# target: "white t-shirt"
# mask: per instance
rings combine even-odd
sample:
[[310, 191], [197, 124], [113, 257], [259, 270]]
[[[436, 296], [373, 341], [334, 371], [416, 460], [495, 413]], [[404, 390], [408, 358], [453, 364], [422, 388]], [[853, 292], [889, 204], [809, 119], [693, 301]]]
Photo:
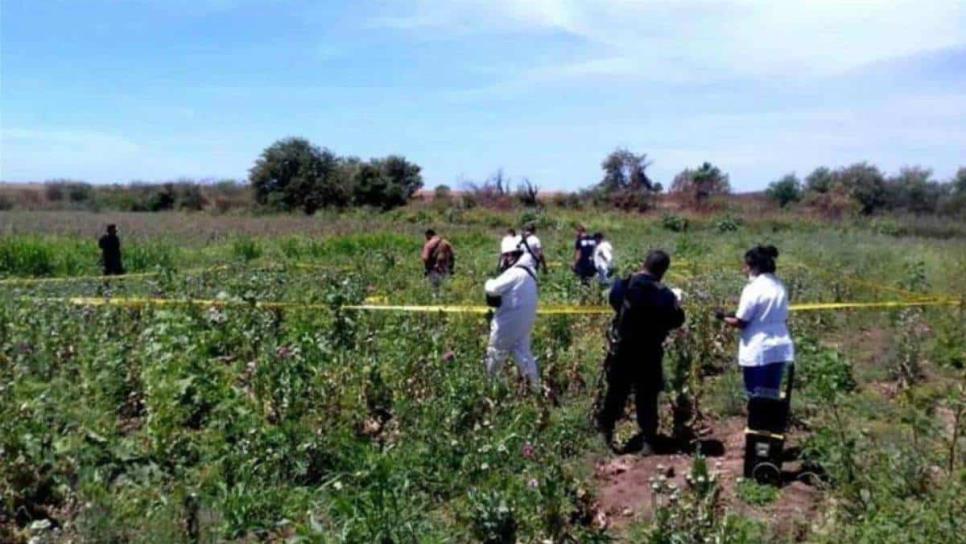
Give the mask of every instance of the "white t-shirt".
[[596, 247], [593, 256], [595, 268], [599, 270], [610, 270], [614, 268], [613, 252], [612, 245], [607, 241], [603, 239]]
[[529, 247], [530, 251], [527, 251], [527, 247], [523, 245], [522, 235], [517, 237], [518, 241], [517, 245], [523, 252], [523, 254], [517, 262], [516, 265], [527, 266], [533, 270], [537, 270], [538, 264], [536, 257], [539, 257], [542, 253], [542, 248], [540, 240], [535, 235], [531, 234], [526, 239], [527, 244]]
[[781, 281], [771, 274], [761, 274], [749, 281], [742, 292], [736, 317], [747, 323], [746, 327], [742, 329], [739, 347], [739, 364], [743, 366], [756, 367], [778, 362], [794, 362], [794, 345], [790, 337], [786, 323], [789, 313], [787, 292]]

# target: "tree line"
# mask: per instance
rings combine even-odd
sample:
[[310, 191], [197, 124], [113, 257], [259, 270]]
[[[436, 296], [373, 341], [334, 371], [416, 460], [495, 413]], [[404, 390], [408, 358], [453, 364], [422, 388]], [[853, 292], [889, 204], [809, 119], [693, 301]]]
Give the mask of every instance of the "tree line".
[[[105, 186], [60, 179], [43, 185], [43, 194], [22, 190], [14, 195], [0, 186], [0, 210], [14, 207], [137, 211], [258, 209], [312, 213], [322, 209], [339, 209], [364, 206], [387, 210], [407, 204], [423, 186], [420, 166], [397, 154], [365, 161], [355, 156], [340, 156], [303, 138], [282, 138], [266, 148], [255, 161], [246, 183], [229, 180], [207, 183], [184, 180], [167, 183], [137, 183]], [[873, 165], [863, 162], [837, 168], [818, 167], [802, 179], [792, 172], [771, 183], [764, 194], [781, 208], [796, 207], [816, 210], [828, 215], [871, 214], [890, 211], [918, 214], [966, 214], [966, 167], [961, 168], [950, 181], [935, 180], [931, 170], [916, 166], [903, 168], [896, 175], [887, 175]], [[729, 175], [709, 162], [680, 171], [666, 188], [648, 175], [648, 155], [617, 147], [601, 161], [602, 179], [585, 190], [553, 194], [551, 203], [566, 207], [609, 207], [643, 212], [657, 205], [657, 196], [666, 192], [683, 205], [696, 209], [706, 208], [732, 192]], [[500, 170], [482, 183], [465, 182], [460, 198], [463, 204], [502, 207], [518, 205], [533, 207], [547, 204], [537, 185], [524, 177], [513, 190], [511, 179]], [[446, 204], [454, 200], [449, 186], [441, 185], [434, 192], [436, 200]]]

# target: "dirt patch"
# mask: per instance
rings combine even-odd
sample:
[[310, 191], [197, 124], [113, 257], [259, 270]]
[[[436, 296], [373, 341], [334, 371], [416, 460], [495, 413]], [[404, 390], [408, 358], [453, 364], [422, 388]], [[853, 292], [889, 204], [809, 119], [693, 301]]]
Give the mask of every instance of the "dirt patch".
[[[717, 422], [710, 426], [710, 433], [702, 439], [708, 443], [720, 443], [724, 450], [717, 456], [708, 455], [710, 466], [718, 475], [723, 505], [729, 510], [766, 523], [777, 534], [799, 538], [803, 536], [816, 512], [820, 490], [797, 479], [799, 466], [793, 460], [783, 466], [789, 481], [782, 488], [780, 498], [773, 503], [763, 506], [755, 506], [744, 503], [738, 498], [736, 486], [743, 473], [744, 435], [745, 421], [744, 417], [734, 417]], [[689, 473], [694, 457], [688, 453], [667, 453], [645, 457], [629, 454], [597, 460], [595, 474], [601, 511], [607, 516], [608, 524], [619, 529], [636, 520], [646, 520], [652, 517], [656, 506], [651, 487], [651, 479], [662, 474], [680, 487], [685, 487], [685, 476]], [[787, 450], [793, 451], [795, 437], [790, 434]]]

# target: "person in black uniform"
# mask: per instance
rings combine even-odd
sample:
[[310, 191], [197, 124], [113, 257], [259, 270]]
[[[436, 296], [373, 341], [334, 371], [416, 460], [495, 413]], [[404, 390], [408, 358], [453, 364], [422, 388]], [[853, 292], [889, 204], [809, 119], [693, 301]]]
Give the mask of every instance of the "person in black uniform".
[[622, 416], [628, 395], [633, 388], [638, 422], [643, 442], [641, 455], [652, 454], [658, 426], [658, 396], [664, 387], [662, 363], [663, 355], [662, 344], [670, 331], [681, 326], [686, 318], [676, 294], [660, 282], [670, 265], [670, 257], [664, 251], [654, 250], [647, 255], [642, 271], [616, 282], [610, 293], [610, 302], [617, 313], [612, 328], [610, 351], [606, 371], [606, 394], [597, 415], [597, 426], [608, 445], [613, 448], [613, 433], [616, 420]]
[[121, 255], [120, 242], [117, 232], [116, 225], [111, 224], [107, 226], [107, 233], [100, 238], [98, 244], [102, 253], [102, 257], [103, 271], [104, 275], [121, 275], [125, 273], [123, 268]]
[[594, 265], [593, 258], [594, 253], [597, 243], [596, 239], [588, 234], [585, 228], [582, 225], [577, 227], [574, 249], [574, 255], [572, 269], [579, 278], [582, 283], [587, 284], [596, 274], [596, 269]]

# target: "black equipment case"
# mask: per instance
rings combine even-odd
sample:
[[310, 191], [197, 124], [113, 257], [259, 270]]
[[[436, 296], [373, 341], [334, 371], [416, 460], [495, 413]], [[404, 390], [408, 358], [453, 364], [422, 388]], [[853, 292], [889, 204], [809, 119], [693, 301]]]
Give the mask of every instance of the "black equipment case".
[[750, 397], [748, 405], [748, 425], [745, 431], [744, 477], [753, 479], [762, 484], [780, 485], [782, 480], [782, 467], [785, 433], [787, 429], [790, 410], [791, 396], [794, 374], [794, 364], [789, 364], [787, 380], [784, 394], [780, 398]]

